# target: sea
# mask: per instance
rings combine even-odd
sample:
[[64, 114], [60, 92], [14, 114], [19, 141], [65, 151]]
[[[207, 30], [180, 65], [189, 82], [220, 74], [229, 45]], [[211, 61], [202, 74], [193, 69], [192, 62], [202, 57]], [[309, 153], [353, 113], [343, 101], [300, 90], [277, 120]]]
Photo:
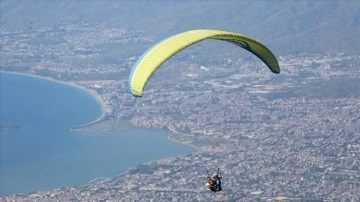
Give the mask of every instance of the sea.
[[0, 134], [0, 195], [3, 196], [20, 193], [28, 193], [72, 186], [78, 186], [101, 179], [111, 178], [125, 172], [129, 169], [146, 162], [173, 156], [186, 155], [194, 152], [195, 148], [168, 140], [169, 131], [144, 129], [132, 129], [103, 132], [84, 132], [64, 131], [63, 129], [81, 125], [95, 120], [101, 116], [101, 106], [90, 93], [79, 88], [62, 83], [30, 76], [1, 72], [0, 77], [0, 123], [1, 127]]

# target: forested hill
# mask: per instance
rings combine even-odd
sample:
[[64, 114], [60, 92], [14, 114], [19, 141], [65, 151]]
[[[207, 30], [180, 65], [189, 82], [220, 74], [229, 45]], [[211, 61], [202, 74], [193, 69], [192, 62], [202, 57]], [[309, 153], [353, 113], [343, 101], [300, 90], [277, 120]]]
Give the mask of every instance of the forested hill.
[[347, 0], [341, 1], [330, 0], [285, 1], [280, 0], [264, 1], [129, 1], [89, 0], [69, 1], [65, 0], [51, 1], [36, 0], [24, 1], [13, 1], [1, 0], [1, 29], [25, 29], [37, 26], [54, 26], [58, 23], [77, 23], [81, 22], [92, 23], [100, 23], [109, 26], [141, 30], [162, 37], [191, 29], [221, 29], [238, 32], [254, 37], [268, 45], [280, 54], [299, 53], [335, 52], [343, 51], [348, 52], [358, 51], [360, 34], [360, 1]]

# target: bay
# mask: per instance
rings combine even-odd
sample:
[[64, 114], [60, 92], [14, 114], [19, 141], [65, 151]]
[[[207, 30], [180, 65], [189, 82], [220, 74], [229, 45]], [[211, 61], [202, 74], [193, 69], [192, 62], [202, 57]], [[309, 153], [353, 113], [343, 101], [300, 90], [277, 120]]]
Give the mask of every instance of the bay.
[[110, 177], [118, 175], [139, 164], [158, 159], [192, 153], [196, 150], [189, 146], [176, 143], [168, 140], [168, 132], [160, 130], [133, 129], [109, 132], [80, 132], [62, 131], [62, 129], [79, 125], [93, 121], [101, 115], [101, 107], [91, 94], [78, 88], [58, 82], [22, 75], [6, 73], [0, 73], [0, 123], [2, 128], [0, 132], [0, 195], [5, 195], [51, 189], [85, 184], [99, 177]]

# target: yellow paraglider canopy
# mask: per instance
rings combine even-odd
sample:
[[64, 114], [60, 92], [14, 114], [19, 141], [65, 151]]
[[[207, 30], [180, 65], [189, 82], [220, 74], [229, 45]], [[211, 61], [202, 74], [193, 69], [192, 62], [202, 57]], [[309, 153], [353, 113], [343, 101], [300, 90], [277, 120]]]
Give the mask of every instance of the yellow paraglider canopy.
[[154, 72], [165, 62], [174, 55], [187, 47], [206, 39], [215, 39], [229, 42], [241, 47], [249, 51], [255, 55], [265, 63], [273, 73], [280, 73], [280, 68], [277, 60], [273, 53], [265, 46], [259, 42], [249, 37], [236, 33], [217, 30], [192, 30], [175, 35], [159, 42], [145, 52], [137, 61], [133, 67], [129, 79], [130, 89], [134, 96], [142, 96], [146, 83]]

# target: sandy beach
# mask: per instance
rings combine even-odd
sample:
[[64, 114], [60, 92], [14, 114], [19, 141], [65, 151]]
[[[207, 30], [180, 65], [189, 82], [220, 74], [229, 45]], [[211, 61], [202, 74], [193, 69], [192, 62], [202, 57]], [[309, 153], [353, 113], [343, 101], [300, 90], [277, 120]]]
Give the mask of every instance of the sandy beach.
[[36, 78], [48, 80], [54, 82], [55, 82], [77, 88], [83, 91], [85, 91], [89, 93], [99, 104], [101, 108], [101, 115], [96, 119], [92, 121], [79, 126], [75, 126], [74, 128], [79, 128], [88, 126], [101, 121], [105, 116], [106, 114], [111, 112], [110, 108], [106, 105], [103, 99], [95, 90], [89, 89], [83, 86], [77, 85], [76, 83], [72, 82], [68, 82], [62, 81], [47, 77], [45, 77], [37, 75], [22, 73], [16, 72], [0, 71], [0, 73], [4, 73], [15, 74], [19, 75], [28, 76]]

